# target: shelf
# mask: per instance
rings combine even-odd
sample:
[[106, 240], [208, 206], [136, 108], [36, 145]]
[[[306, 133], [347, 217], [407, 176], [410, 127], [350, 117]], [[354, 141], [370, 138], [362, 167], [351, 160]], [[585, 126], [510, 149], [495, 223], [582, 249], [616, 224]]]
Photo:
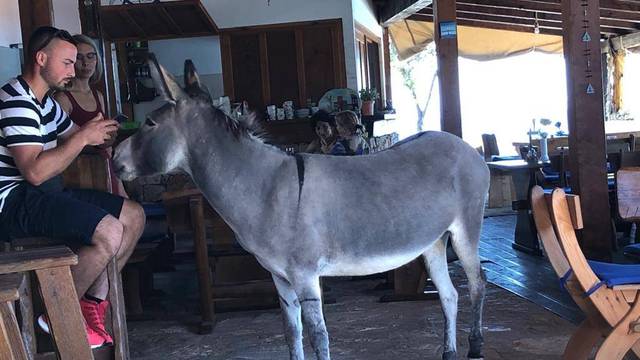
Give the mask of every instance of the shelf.
[[125, 41], [150, 40], [218, 35], [219, 31], [216, 25], [202, 4], [199, 0], [181, 0], [167, 2], [140, 4], [116, 5], [100, 6], [100, 14], [103, 32], [106, 38], [112, 41]]

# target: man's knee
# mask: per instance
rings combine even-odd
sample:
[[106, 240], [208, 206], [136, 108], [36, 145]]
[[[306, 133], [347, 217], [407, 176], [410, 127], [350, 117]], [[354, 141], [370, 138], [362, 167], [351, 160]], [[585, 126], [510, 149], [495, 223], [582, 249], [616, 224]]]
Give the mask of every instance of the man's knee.
[[136, 202], [126, 199], [125, 199], [121, 213], [120, 220], [125, 226], [134, 228], [140, 230], [144, 229], [146, 218], [144, 211], [141, 205]]
[[117, 219], [111, 215], [107, 215], [99, 222], [96, 228], [92, 239], [93, 245], [100, 249], [110, 256], [114, 256], [119, 250], [122, 244], [124, 225]]

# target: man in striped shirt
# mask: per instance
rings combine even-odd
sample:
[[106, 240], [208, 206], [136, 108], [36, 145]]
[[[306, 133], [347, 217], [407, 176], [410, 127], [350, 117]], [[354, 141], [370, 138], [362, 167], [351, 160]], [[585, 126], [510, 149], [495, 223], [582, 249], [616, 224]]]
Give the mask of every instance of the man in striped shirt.
[[[50, 27], [43, 27], [36, 30], [30, 38], [25, 54], [25, 73], [10, 81], [0, 88], [0, 238], [7, 240], [24, 237], [43, 236], [59, 239], [78, 250], [78, 264], [71, 269], [86, 324], [90, 344], [96, 347], [113, 341], [104, 327], [104, 315], [109, 302], [105, 300], [109, 289], [106, 273], [107, 263], [115, 256], [120, 270], [124, 266], [144, 228], [144, 212], [138, 204], [111, 194], [90, 190], [64, 190], [60, 175], [80, 153], [85, 146], [100, 145], [110, 138], [109, 134], [117, 130], [117, 121], [104, 119], [99, 115], [81, 127], [74, 125], [60, 106], [50, 95], [51, 89], [62, 89], [73, 78], [77, 51], [74, 40], [67, 32]], [[41, 317], [38, 321], [44, 329], [49, 329], [45, 319]]]

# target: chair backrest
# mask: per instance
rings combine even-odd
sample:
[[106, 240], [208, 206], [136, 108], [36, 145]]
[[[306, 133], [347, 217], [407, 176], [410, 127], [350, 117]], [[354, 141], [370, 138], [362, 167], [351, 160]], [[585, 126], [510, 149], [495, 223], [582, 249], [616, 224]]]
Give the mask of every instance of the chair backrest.
[[111, 179], [108, 165], [108, 161], [103, 155], [96, 153], [81, 153], [62, 174], [63, 176], [65, 187], [71, 188], [92, 189], [108, 192], [112, 192]]
[[536, 186], [531, 189], [531, 204], [533, 216], [538, 234], [548, 258], [558, 277], [562, 278], [569, 271], [570, 267], [558, 240], [555, 233], [549, 211], [547, 201], [543, 190], [541, 186]]
[[640, 151], [633, 151], [629, 152], [625, 152], [621, 153], [620, 166], [620, 168], [633, 167], [640, 167]]
[[616, 173], [616, 191], [618, 210], [619, 215], [623, 220], [635, 222], [640, 220], [640, 167], [628, 167], [622, 168]]
[[491, 161], [493, 155], [499, 155], [499, 150], [496, 139], [495, 134], [482, 134], [483, 149], [484, 151], [484, 157], [486, 161]]
[[606, 149], [607, 153], [628, 152], [629, 152], [631, 148], [630, 145], [629, 141], [626, 137], [625, 139], [616, 139], [608, 140], [606, 144]]

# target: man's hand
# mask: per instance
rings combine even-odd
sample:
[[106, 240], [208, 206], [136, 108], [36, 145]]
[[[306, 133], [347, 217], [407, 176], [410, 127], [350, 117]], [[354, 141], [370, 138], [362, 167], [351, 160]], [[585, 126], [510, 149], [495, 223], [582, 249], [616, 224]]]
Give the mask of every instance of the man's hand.
[[90, 145], [95, 146], [104, 144], [106, 141], [111, 139], [113, 134], [118, 130], [119, 125], [117, 121], [113, 120], [104, 120], [102, 114], [98, 114], [97, 116], [82, 126], [78, 132], [78, 136], [81, 136], [85, 143], [85, 145]]

